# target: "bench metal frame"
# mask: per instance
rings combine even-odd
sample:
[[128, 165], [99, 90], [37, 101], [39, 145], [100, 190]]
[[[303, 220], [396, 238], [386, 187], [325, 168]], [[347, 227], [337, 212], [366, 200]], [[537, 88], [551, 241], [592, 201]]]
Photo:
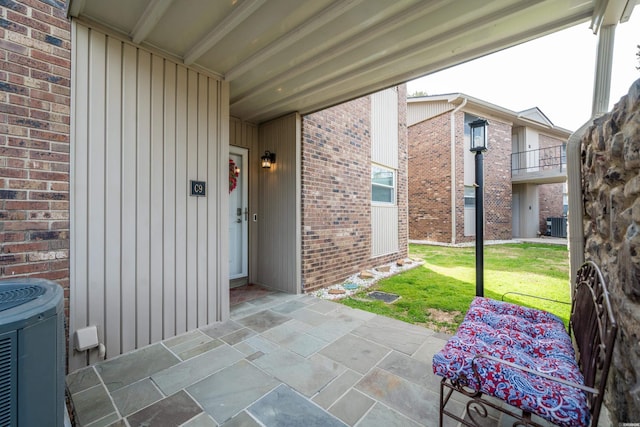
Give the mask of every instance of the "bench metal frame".
[[[600, 270], [594, 262], [588, 260], [577, 272], [576, 285], [574, 289], [568, 333], [573, 339], [578, 365], [584, 377], [584, 384], [578, 384], [563, 380], [484, 354], [476, 355], [474, 359], [485, 358], [567, 385], [581, 389], [587, 396], [591, 417], [591, 427], [597, 427], [617, 332], [617, 323], [613, 315], [606, 283]], [[443, 378], [440, 387], [440, 410], [439, 425], [442, 427], [445, 415], [469, 427], [484, 426], [492, 410], [508, 415], [516, 419], [512, 426], [545, 427], [531, 418], [531, 413], [512, 406], [494, 397], [488, 399], [482, 392], [468, 387], [464, 378], [454, 381]], [[469, 398], [466, 404], [467, 419], [462, 418], [446, 408], [454, 392], [459, 393]], [[474, 376], [479, 377], [474, 365]]]

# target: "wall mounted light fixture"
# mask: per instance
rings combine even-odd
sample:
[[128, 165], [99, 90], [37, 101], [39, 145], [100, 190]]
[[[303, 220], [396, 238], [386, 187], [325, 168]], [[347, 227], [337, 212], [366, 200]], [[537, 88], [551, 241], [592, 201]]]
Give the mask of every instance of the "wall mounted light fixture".
[[261, 158], [261, 162], [262, 168], [271, 168], [271, 165], [276, 163], [276, 154], [269, 151], [265, 151], [265, 153]]

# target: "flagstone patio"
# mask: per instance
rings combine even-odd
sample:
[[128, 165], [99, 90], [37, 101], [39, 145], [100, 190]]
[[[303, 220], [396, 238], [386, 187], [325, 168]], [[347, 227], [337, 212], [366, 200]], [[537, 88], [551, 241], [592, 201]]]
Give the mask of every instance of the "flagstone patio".
[[[78, 425], [90, 427], [109, 426], [186, 426], [190, 427], [227, 426], [380, 426], [434, 426], [438, 423], [439, 378], [432, 373], [431, 363], [432, 355], [443, 347], [448, 337], [425, 328], [380, 316], [307, 295], [271, 293], [254, 300], [243, 302], [231, 308], [231, 320], [199, 329], [106, 361], [70, 374], [67, 379]], [[463, 415], [466, 405], [455, 401]], [[499, 425], [499, 420], [490, 419], [488, 425]], [[445, 426], [458, 425], [451, 420], [445, 420]]]

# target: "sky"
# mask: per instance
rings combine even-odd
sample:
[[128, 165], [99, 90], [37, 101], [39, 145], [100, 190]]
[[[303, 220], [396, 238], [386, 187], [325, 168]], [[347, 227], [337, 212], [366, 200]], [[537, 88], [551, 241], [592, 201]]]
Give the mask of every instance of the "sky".
[[[557, 126], [573, 131], [577, 129], [589, 119], [591, 114], [595, 63], [598, 37], [588, 28], [589, 24], [585, 23], [418, 79], [408, 82], [408, 94], [422, 91], [429, 95], [460, 92], [514, 111], [537, 107]], [[640, 64], [636, 55], [640, 41], [640, 6], [637, 6], [628, 22], [618, 25], [616, 29], [609, 110], [626, 93], [633, 82], [640, 78], [640, 71], [636, 69]]]

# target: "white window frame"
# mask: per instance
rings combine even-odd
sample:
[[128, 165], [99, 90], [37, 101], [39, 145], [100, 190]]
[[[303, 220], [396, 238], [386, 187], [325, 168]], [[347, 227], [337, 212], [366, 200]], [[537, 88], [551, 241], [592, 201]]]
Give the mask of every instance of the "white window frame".
[[[377, 205], [391, 206], [395, 206], [397, 202], [397, 172], [395, 169], [375, 163], [371, 163], [371, 181], [372, 191], [371, 200], [372, 204]], [[374, 183], [373, 179], [374, 167], [386, 171], [390, 171], [392, 174], [392, 180], [393, 182], [391, 186], [378, 183]], [[383, 188], [391, 189], [392, 194], [392, 198], [391, 202], [373, 200], [373, 187], [375, 186]]]

